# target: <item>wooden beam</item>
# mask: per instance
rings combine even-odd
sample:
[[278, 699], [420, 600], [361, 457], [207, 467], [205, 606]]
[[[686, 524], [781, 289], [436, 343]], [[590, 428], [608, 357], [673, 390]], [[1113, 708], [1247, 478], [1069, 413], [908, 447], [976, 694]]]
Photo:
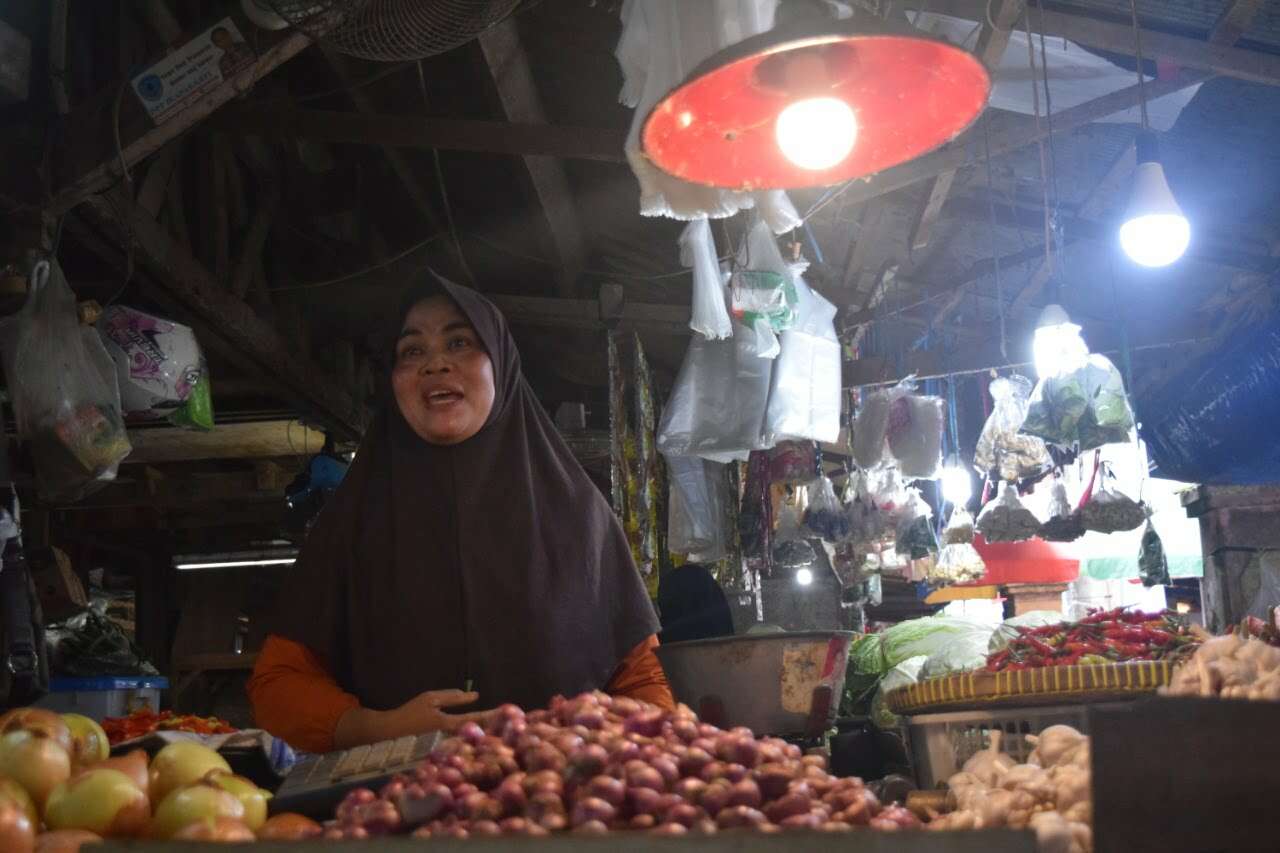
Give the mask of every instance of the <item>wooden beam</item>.
[[283, 109], [279, 106], [248, 101], [226, 107], [210, 123], [228, 131], [284, 137], [305, 137], [336, 143], [467, 151], [524, 156], [531, 155], [625, 163], [623, 150], [626, 134], [623, 130], [475, 120], [425, 118], [409, 115], [368, 115], [339, 111]]
[[169, 182], [173, 179], [177, 158], [176, 147], [163, 150], [152, 162], [142, 183], [137, 199], [140, 206], [154, 217], [159, 215], [167, 194]]
[[280, 200], [279, 192], [274, 188], [266, 188], [264, 197], [256, 210], [243, 244], [231, 283], [231, 290], [236, 297], [244, 299], [254, 276], [257, 265], [261, 263], [261, 254], [274, 219]]
[[[523, 160], [548, 228], [558, 264], [556, 279], [559, 292], [563, 295], [573, 295], [578, 276], [584, 267], [586, 254], [585, 240], [571, 189], [562, 162], [545, 156], [525, 155]], [[544, 125], [547, 120], [518, 30], [516, 18], [512, 17], [482, 33], [478, 40], [498, 93], [504, 116], [510, 121]]]
[[612, 326], [622, 330], [673, 334], [688, 337], [690, 306], [647, 303], [613, 303], [608, 300], [596, 300], [516, 296], [500, 294], [487, 294], [513, 325], [590, 330], [603, 330]]
[[[1025, 9], [1025, 0], [1000, 0], [999, 7], [992, 12], [989, 4], [984, 11], [983, 25], [975, 53], [992, 74], [998, 67], [1007, 47], [1011, 32]], [[909, 245], [914, 251], [925, 248], [931, 238], [932, 230], [937, 221], [955, 178], [955, 170], [941, 173], [934, 179], [930, 190], [926, 197], [911, 233]]]
[[[263, 33], [261, 37], [266, 44], [255, 61], [210, 92], [158, 126], [153, 125], [128, 87], [128, 81], [116, 81], [97, 96], [74, 110], [68, 117], [64, 137], [74, 143], [61, 153], [57, 171], [61, 181], [49, 204], [52, 213], [62, 213], [116, 183], [121, 178], [121, 161], [132, 167], [202, 121], [224, 104], [252, 88], [254, 83], [310, 45], [310, 39], [300, 31], [290, 30], [278, 37]], [[115, 106], [118, 95], [120, 100], [119, 119], [120, 150], [116, 146]]]
[[[1144, 58], [1163, 60], [1188, 69], [1270, 85], [1280, 85], [1280, 56], [1232, 46], [1261, 5], [1260, 0], [1248, 0], [1236, 4], [1230, 15], [1219, 21], [1225, 40], [1212, 42], [1170, 34], [1143, 27], [1141, 36]], [[1031, 15], [1032, 30], [1050, 37], [1061, 37], [1094, 48], [1131, 56], [1136, 53], [1134, 34], [1125, 3], [1122, 21], [1109, 21], [1084, 15], [1047, 10]], [[928, 4], [929, 11], [980, 21], [985, 20], [986, 0], [937, 0]]]
[[850, 299], [856, 302], [861, 296], [861, 285], [871, 253], [878, 245], [880, 232], [885, 218], [886, 206], [882, 200], [873, 199], [864, 204], [859, 212], [842, 279], [842, 288], [852, 291], [849, 295]]
[[245, 303], [231, 294], [209, 271], [165, 233], [163, 229], [119, 188], [89, 199], [83, 204], [87, 221], [122, 245], [133, 246], [136, 260], [175, 301], [234, 346], [263, 372], [275, 378], [284, 392], [299, 403], [303, 411], [330, 427], [340, 439], [357, 438], [363, 430], [363, 413], [358, 410], [347, 389], [338, 388], [326, 374], [287, 345], [280, 335]]
[[[971, 130], [959, 140], [944, 148], [905, 164], [888, 169], [860, 182], [852, 184], [845, 192], [849, 203], [866, 201], [970, 164], [977, 131]], [[1206, 81], [1210, 75], [1193, 71], [1146, 83], [1141, 92], [1137, 84], [1055, 113], [1052, 132], [1059, 135], [1133, 107], [1139, 103], [1143, 90], [1148, 100], [1160, 97]], [[1004, 114], [991, 121], [989, 150], [992, 156], [1008, 153], [1046, 138], [1051, 134], [1046, 123], [1042, 122], [1038, 128], [1031, 118], [1014, 114]]]

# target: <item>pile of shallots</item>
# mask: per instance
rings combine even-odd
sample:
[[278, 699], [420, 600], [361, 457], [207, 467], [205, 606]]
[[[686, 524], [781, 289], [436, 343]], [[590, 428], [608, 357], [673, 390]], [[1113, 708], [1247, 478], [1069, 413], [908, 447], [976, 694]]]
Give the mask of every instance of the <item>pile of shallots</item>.
[[499, 708], [484, 727], [469, 723], [444, 742], [410, 775], [397, 776], [377, 793], [367, 789], [352, 791], [337, 809], [336, 820], [327, 826], [324, 838], [360, 838], [393, 833], [456, 838], [505, 835], [543, 835], [564, 830], [592, 836], [619, 830], [641, 830], [663, 835], [708, 834], [724, 830], [776, 831], [798, 829], [843, 832], [858, 828], [897, 830], [921, 827], [917, 818], [901, 806], [883, 807], [858, 778], [833, 778], [820, 756], [803, 756], [799, 748], [774, 738], [757, 739], [749, 729], [722, 730], [700, 722], [687, 706], [669, 713], [643, 703], [596, 692], [553, 700], [549, 709], [526, 713], [515, 705]]
[[990, 747], [968, 759], [961, 771], [948, 779], [948, 802], [956, 810], [934, 817], [927, 826], [931, 830], [979, 829], [1006, 827], [1016, 829], [1029, 828], [1036, 833], [1040, 853], [1090, 853], [1092, 846], [1092, 810], [1089, 763], [1090, 739], [1069, 726], [1055, 725], [1038, 734], [1025, 736], [1035, 746], [1026, 764], [1017, 764], [1013, 758], [1000, 750], [1001, 731], [992, 729]]

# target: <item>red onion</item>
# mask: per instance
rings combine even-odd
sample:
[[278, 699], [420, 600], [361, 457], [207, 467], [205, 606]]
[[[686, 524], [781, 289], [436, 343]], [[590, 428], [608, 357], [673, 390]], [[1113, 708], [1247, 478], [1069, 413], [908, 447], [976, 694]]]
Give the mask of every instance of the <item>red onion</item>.
[[663, 815], [663, 820], [667, 823], [676, 823], [688, 827], [692, 827], [705, 816], [704, 812], [697, 807], [688, 803], [681, 803], [666, 810]]
[[613, 805], [601, 799], [594, 797], [587, 797], [578, 801], [574, 806], [570, 819], [570, 824], [576, 827], [589, 823], [597, 823], [604, 826], [616, 816], [616, 810]]
[[490, 820], [481, 820], [472, 822], [470, 829], [470, 834], [477, 836], [498, 836], [502, 834], [502, 830], [498, 824]]
[[663, 823], [650, 831], [650, 834], [660, 836], [680, 836], [688, 833], [687, 827], [679, 823]]
[[809, 813], [813, 802], [807, 795], [799, 793], [789, 793], [765, 806], [764, 812], [770, 821], [781, 824], [784, 820], [795, 816]]
[[700, 800], [700, 804], [708, 814], [714, 817], [727, 806], [732, 785], [723, 780], [718, 780], [709, 784], [704, 791]]
[[598, 820], [590, 820], [576, 825], [573, 831], [575, 835], [583, 835], [600, 836], [607, 835], [609, 831], [608, 825]]
[[699, 779], [691, 778], [686, 778], [678, 781], [673, 788], [674, 793], [687, 802], [695, 804], [699, 802], [703, 793], [707, 787], [707, 783]]
[[788, 817], [778, 822], [779, 825], [785, 829], [817, 830], [823, 823], [822, 819], [819, 815], [810, 813], [804, 813]]
[[631, 787], [627, 793], [627, 805], [631, 813], [639, 815], [640, 814], [657, 815], [662, 805], [662, 794], [650, 788], [644, 787]]
[[652, 767], [640, 761], [630, 761], [625, 766], [626, 782], [630, 788], [648, 788], [661, 793], [666, 790], [666, 783], [661, 773]]
[[674, 785], [681, 777], [677, 764], [669, 758], [660, 755], [649, 761], [649, 765], [660, 774], [663, 779], [665, 786]]
[[720, 811], [716, 819], [718, 827], [722, 829], [745, 828], [757, 828], [768, 822], [765, 816], [757, 810], [746, 806], [734, 806]]
[[786, 793], [793, 780], [793, 775], [786, 767], [776, 764], [767, 764], [759, 767], [753, 775], [765, 799], [773, 799], [781, 796]]
[[712, 756], [704, 750], [691, 746], [683, 758], [678, 761], [678, 769], [681, 776], [686, 777], [700, 776], [705, 768], [713, 762]]
[[628, 828], [636, 830], [645, 830], [653, 828], [657, 822], [654, 816], [650, 814], [640, 814], [633, 817], [628, 824]]
[[615, 807], [621, 806], [625, 801], [627, 790], [626, 784], [621, 780], [601, 775], [592, 778], [587, 784], [584, 790], [588, 796], [596, 797]]
[[730, 788], [728, 803], [729, 807], [738, 806], [745, 806], [755, 809], [760, 807], [762, 800], [761, 792], [757, 784], [752, 779], [742, 779]]

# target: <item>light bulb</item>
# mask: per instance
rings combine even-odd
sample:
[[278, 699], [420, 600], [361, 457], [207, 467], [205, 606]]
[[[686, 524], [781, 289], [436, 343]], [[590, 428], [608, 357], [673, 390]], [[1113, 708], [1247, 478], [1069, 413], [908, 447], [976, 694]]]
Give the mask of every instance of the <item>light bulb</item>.
[[972, 484], [970, 474], [953, 456], [943, 468], [940, 476], [942, 495], [945, 501], [956, 506], [966, 505], [972, 495]]
[[1159, 159], [1156, 138], [1151, 132], [1142, 132], [1136, 141], [1137, 161], [1129, 204], [1119, 234], [1121, 245], [1125, 252], [1134, 262], [1147, 267], [1164, 267], [1180, 259], [1188, 247], [1191, 235], [1190, 225], [1173, 195]]
[[777, 116], [775, 127], [775, 138], [779, 148], [788, 161], [802, 168], [815, 171], [829, 169], [843, 161], [852, 150], [857, 140], [858, 128], [857, 119], [851, 107], [843, 100], [832, 97], [814, 97], [797, 101], [784, 108]]
[[1089, 356], [1088, 347], [1080, 335], [1080, 326], [1072, 323], [1064, 309], [1056, 304], [1049, 304], [1042, 312], [1033, 338], [1033, 354], [1036, 371], [1039, 378], [1044, 379], [1065, 374], [1083, 365]]
[[813, 574], [811, 570], [807, 568], [800, 568], [795, 573], [795, 580], [798, 585], [807, 586], [811, 584], [813, 580]]

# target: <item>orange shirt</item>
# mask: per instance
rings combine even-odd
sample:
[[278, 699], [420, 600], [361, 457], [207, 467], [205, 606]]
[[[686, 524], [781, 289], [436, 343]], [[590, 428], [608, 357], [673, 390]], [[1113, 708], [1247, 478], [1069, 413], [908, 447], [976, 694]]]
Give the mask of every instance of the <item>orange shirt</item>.
[[[359, 699], [341, 688], [320, 659], [307, 646], [276, 635], [268, 635], [247, 686], [257, 725], [297, 748], [310, 752], [325, 752], [333, 749], [333, 737], [339, 720], [347, 711], [360, 706]], [[652, 635], [630, 651], [620, 664], [605, 689], [607, 693], [638, 699], [672, 711], [675, 706], [674, 699], [654, 650], [658, 644], [657, 635]]]

